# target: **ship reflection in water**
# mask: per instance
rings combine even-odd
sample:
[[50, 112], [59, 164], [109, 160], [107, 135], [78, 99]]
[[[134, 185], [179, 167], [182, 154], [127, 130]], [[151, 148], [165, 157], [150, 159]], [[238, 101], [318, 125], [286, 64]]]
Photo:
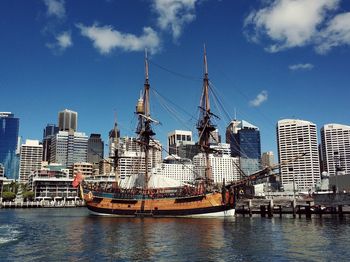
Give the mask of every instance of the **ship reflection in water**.
[[265, 261], [344, 261], [350, 257], [350, 238], [350, 225], [347, 217], [340, 221], [337, 217], [315, 217], [311, 219], [275, 218], [270, 219], [257, 217], [249, 218], [240, 217], [227, 219], [220, 218], [202, 219], [178, 218], [118, 218], [90, 216], [84, 208], [66, 209], [0, 209], [0, 253], [1, 261]]
[[189, 259], [193, 261], [197, 259], [204, 261], [212, 261], [224, 255], [218, 253], [225, 245], [223, 228], [225, 223], [225, 219], [197, 219], [175, 218], [159, 218], [155, 219], [151, 218], [138, 219], [132, 218], [88, 217], [84, 222], [87, 227], [93, 228], [84, 238], [89, 237], [91, 242], [84, 242], [83, 250], [96, 250], [96, 246], [105, 246], [104, 250], [108, 253], [100, 254], [105, 258], [111, 257], [116, 260], [129, 261], [141, 260], [144, 261], [181, 261]]

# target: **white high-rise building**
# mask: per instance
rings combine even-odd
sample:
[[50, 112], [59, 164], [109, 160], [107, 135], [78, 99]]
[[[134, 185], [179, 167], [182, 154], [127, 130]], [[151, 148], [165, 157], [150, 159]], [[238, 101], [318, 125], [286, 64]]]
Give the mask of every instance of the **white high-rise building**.
[[168, 151], [169, 155], [179, 155], [178, 148], [181, 145], [185, 145], [189, 144], [193, 145], [194, 143], [192, 139], [192, 131], [180, 130], [175, 130], [169, 133], [168, 134]]
[[191, 160], [187, 159], [182, 159], [178, 157], [169, 156], [164, 159], [163, 163], [159, 164], [152, 170], [153, 174], [164, 176], [168, 178], [183, 182], [184, 183], [193, 182], [195, 178], [194, 171], [194, 165], [193, 165]]
[[223, 155], [231, 156], [231, 151], [230, 144], [228, 143], [218, 143], [214, 144], [211, 144], [210, 147], [212, 149], [218, 154]]
[[41, 169], [42, 159], [43, 146], [39, 144], [39, 140], [31, 140], [27, 139], [25, 144], [22, 144], [20, 148], [20, 159], [19, 178], [19, 182], [24, 183], [28, 182], [28, 178], [31, 172], [33, 172]]
[[[217, 156], [210, 154], [209, 157], [210, 165], [212, 169], [212, 178], [214, 183], [222, 183], [224, 178], [226, 183], [233, 181], [236, 181], [240, 179], [240, 173], [238, 168], [239, 164], [239, 157], [232, 157], [227, 155]], [[196, 177], [205, 177], [206, 159], [204, 154], [201, 153], [196, 155], [193, 159], [193, 163]]]
[[79, 132], [75, 132], [71, 131], [59, 131], [52, 139], [51, 146], [51, 150], [50, 163], [58, 163], [70, 168], [72, 167], [74, 163], [79, 162], [87, 162], [88, 137], [83, 133]]
[[[119, 159], [119, 172], [121, 179], [125, 179], [126, 177], [137, 174], [144, 174], [145, 170], [145, 154], [142, 150], [139, 143], [136, 138], [132, 137], [121, 137], [119, 143], [120, 152]], [[162, 147], [159, 141], [155, 140], [151, 140], [150, 145], [148, 167], [149, 173], [151, 173], [151, 169], [156, 166], [162, 162]]]
[[3, 164], [0, 163], [0, 177], [4, 177], [4, 174], [5, 170]]
[[333, 176], [337, 174], [337, 166], [338, 168], [338, 172], [345, 174], [350, 174], [350, 126], [338, 124], [327, 124], [322, 127], [321, 130], [322, 153], [323, 167], [324, 171], [328, 172], [329, 175]]
[[318, 180], [320, 180], [320, 171], [316, 125], [308, 121], [292, 119], [279, 120], [277, 126], [278, 154], [280, 164], [284, 161], [288, 161], [295, 157], [305, 154], [304, 156], [288, 164], [281, 167], [281, 180], [283, 185], [291, 184], [295, 183], [295, 187], [302, 190], [308, 190], [314, 188]]

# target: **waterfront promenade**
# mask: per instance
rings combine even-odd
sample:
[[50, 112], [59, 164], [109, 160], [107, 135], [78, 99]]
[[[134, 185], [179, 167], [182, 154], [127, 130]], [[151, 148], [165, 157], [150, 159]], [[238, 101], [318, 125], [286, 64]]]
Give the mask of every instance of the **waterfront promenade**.
[[80, 200], [60, 201], [56, 201], [52, 200], [50, 201], [46, 200], [43, 200], [39, 201], [29, 201], [25, 202], [21, 201], [20, 202], [16, 201], [14, 202], [8, 201], [0, 202], [0, 208], [66, 208], [77, 207], [81, 207], [85, 206], [85, 205], [84, 201]]

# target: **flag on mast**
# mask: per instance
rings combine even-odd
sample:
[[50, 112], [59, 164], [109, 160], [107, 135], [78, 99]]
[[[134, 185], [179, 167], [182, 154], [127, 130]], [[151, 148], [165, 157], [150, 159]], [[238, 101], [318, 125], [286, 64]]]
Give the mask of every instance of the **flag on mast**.
[[75, 188], [77, 188], [81, 182], [84, 178], [83, 175], [79, 169], [78, 172], [76, 174], [72, 183], [72, 186]]

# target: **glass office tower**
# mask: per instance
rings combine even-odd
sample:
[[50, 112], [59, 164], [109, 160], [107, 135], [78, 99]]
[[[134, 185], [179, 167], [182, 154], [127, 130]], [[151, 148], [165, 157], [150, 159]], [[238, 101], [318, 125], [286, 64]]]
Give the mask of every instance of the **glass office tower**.
[[231, 157], [240, 157], [240, 168], [247, 176], [261, 169], [261, 150], [260, 133], [259, 129], [255, 126], [243, 120], [233, 120], [229, 125], [226, 130], [226, 143], [229, 143], [231, 148]]
[[42, 160], [45, 161], [50, 162], [50, 158], [51, 154], [50, 155], [51, 147], [51, 141], [54, 136], [58, 133], [59, 129], [56, 125], [52, 124], [47, 124], [46, 128], [43, 131], [43, 155]]
[[4, 174], [7, 178], [12, 179], [18, 179], [18, 159], [16, 155], [16, 151], [18, 138], [19, 126], [19, 119], [14, 117], [14, 114], [7, 112], [0, 112], [0, 162], [4, 168]]

